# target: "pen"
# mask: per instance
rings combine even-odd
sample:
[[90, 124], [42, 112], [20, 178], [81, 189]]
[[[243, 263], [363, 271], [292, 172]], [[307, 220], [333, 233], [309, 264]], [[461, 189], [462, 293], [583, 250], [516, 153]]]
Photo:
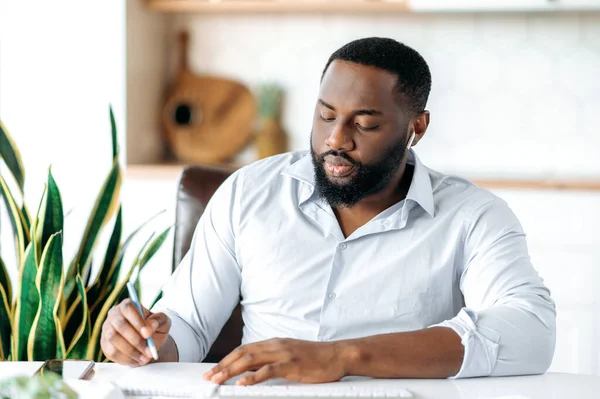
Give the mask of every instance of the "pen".
[[[130, 298], [135, 305], [141, 317], [145, 319], [143, 311], [141, 307], [137, 293], [132, 283], [127, 281], [127, 287], [129, 294]], [[158, 360], [158, 353], [153, 340], [151, 336], [146, 341], [154, 359], [154, 360]]]

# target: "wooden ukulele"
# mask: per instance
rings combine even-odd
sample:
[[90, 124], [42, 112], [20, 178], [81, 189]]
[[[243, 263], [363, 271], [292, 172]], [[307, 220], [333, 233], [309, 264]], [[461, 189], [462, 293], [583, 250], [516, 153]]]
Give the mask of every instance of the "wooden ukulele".
[[194, 74], [190, 69], [188, 63], [189, 34], [183, 31], [179, 37], [180, 64], [174, 84], [167, 96], [162, 115], [165, 139], [177, 159], [189, 163], [208, 163], [215, 164], [227, 162], [246, 146], [252, 137], [257, 109], [256, 100], [248, 88], [239, 82], [222, 78]]

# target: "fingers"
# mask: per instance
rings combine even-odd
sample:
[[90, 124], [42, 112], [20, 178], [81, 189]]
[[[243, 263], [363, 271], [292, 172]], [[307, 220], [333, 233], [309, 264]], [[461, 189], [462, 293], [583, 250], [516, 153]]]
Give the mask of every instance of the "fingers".
[[252, 344], [248, 345], [244, 345], [237, 348], [230, 353], [226, 356], [215, 366], [210, 370], [203, 375], [204, 379], [211, 380], [213, 376], [222, 371], [222, 370], [247, 353], [254, 352], [254, 347], [258, 344]]
[[101, 341], [101, 345], [103, 352], [108, 359], [116, 363], [124, 365], [133, 366], [140, 365], [135, 360], [120, 352], [106, 339], [102, 335]]
[[152, 355], [140, 330], [150, 328], [152, 329], [144, 332], [151, 335], [154, 330], [159, 327], [162, 322], [167, 329], [170, 325], [168, 319], [165, 315], [159, 316], [148, 322], [141, 317], [131, 300], [127, 299], [120, 304], [109, 311], [108, 316], [102, 327], [102, 333], [101, 342], [103, 351], [108, 358], [122, 364], [134, 365], [145, 364], [149, 361]]
[[279, 352], [273, 351], [264, 351], [266, 352], [246, 353], [244, 354], [231, 363], [225, 366], [221, 366], [221, 369], [211, 377], [211, 381], [218, 384], [221, 384], [231, 378], [239, 375], [247, 371], [254, 370], [257, 368], [262, 367], [268, 364], [276, 363], [282, 360]]
[[[162, 313], [155, 313], [150, 316], [147, 320], [148, 325], [151, 327], [150, 336], [155, 332], [164, 333], [169, 333], [171, 325], [171, 320], [166, 314]], [[143, 328], [141, 332], [145, 332]]]
[[274, 363], [268, 364], [260, 368], [258, 371], [251, 375], [246, 376], [237, 381], [236, 385], [253, 385], [273, 378], [284, 377], [288, 374], [288, 371], [291, 366], [290, 363], [278, 362], [280, 363]]
[[133, 346], [110, 325], [103, 331], [101, 342], [102, 348], [105, 354], [109, 359], [121, 364], [134, 365], [144, 364], [148, 362], [149, 358]]
[[[125, 315], [124, 316], [121, 309], [121, 314], [115, 312], [115, 315], [109, 319], [111, 325], [115, 331], [140, 353], [152, 357], [151, 353], [144, 338], [136, 328], [132, 325], [130, 320]], [[122, 309], [121, 305], [118, 306]]]
[[[120, 311], [123, 316], [136, 331], [145, 338], [149, 337], [153, 330], [149, 323], [141, 317], [134, 303], [129, 299], [124, 299], [118, 306]], [[142, 332], [142, 329], [147, 330]], [[145, 334], [141, 334], [144, 332]], [[146, 329], [151, 328], [148, 330]]]

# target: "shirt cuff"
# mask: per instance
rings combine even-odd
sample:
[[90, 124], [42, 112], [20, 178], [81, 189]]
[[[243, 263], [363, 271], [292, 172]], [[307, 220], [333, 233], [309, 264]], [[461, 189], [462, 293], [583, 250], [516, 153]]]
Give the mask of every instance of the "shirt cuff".
[[177, 346], [178, 354], [178, 362], [201, 362], [201, 355], [198, 343], [198, 338], [191, 327], [180, 317], [175, 312], [168, 310], [163, 310], [164, 313], [170, 318], [171, 326], [169, 333]]
[[464, 353], [463, 362], [459, 371], [454, 377], [450, 377], [451, 379], [487, 376], [491, 375], [497, 361], [499, 344], [497, 336], [491, 339], [483, 335], [478, 329], [476, 324], [477, 320], [477, 313], [467, 308], [463, 308], [453, 319], [445, 321], [430, 327], [446, 327], [452, 329], [460, 336], [464, 349]]

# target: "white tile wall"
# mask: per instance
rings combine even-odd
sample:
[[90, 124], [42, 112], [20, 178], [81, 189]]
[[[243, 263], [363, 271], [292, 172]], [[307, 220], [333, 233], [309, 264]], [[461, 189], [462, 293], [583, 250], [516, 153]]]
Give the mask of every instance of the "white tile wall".
[[434, 77], [429, 106], [432, 113], [432, 121], [428, 135], [418, 148], [420, 155], [434, 168], [470, 175], [502, 176], [525, 175], [550, 177], [599, 175], [600, 167], [596, 153], [600, 146], [599, 120], [600, 80], [600, 12], [557, 14], [459, 14], [335, 15], [321, 14], [291, 15], [283, 14], [182, 16], [175, 19], [171, 34], [185, 27], [192, 31], [192, 65], [196, 71], [221, 74], [239, 79], [251, 86], [268, 79], [283, 84], [288, 94], [284, 115], [284, 124], [291, 137], [291, 149], [306, 149], [321, 70], [330, 53], [351, 39], [375, 35], [392, 37], [417, 48], [429, 63]]
[[[426, 58], [432, 70], [433, 86], [429, 105], [432, 121], [427, 137], [416, 149], [425, 164], [440, 170], [470, 176], [554, 178], [600, 176], [600, 12], [559, 14], [483, 14], [313, 15], [222, 15], [177, 17], [170, 33], [186, 27], [192, 31], [192, 64], [195, 71], [221, 74], [239, 79], [252, 86], [264, 80], [273, 80], [283, 85], [288, 93], [283, 122], [290, 135], [291, 149], [306, 149], [321, 71], [330, 53], [352, 39], [368, 36], [389, 36], [413, 46]], [[595, 287], [600, 281], [600, 193], [515, 191], [501, 190], [496, 193], [506, 199], [518, 215], [528, 235], [532, 260], [552, 291], [558, 307], [558, 341], [552, 371], [600, 374], [600, 349], [595, 340], [600, 334], [600, 295]], [[253, 157], [253, 152], [246, 152], [246, 160]]]

